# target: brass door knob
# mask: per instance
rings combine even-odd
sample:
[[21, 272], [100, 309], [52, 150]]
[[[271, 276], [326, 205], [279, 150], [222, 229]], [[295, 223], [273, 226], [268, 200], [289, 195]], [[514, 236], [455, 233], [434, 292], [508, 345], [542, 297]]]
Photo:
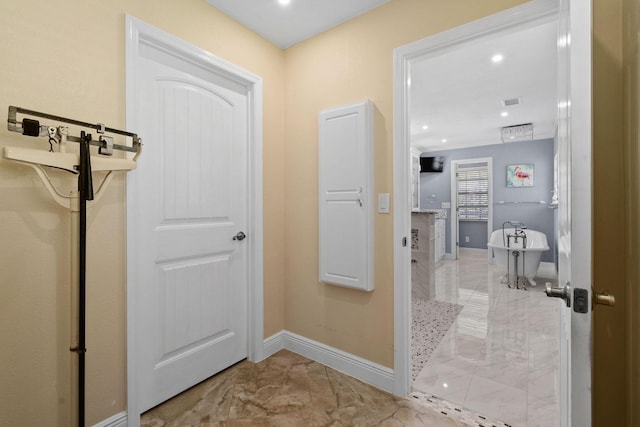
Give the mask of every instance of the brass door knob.
[[595, 304], [599, 304], [609, 306], [614, 306], [616, 301], [614, 296], [609, 294], [610, 293], [606, 290], [605, 290], [601, 292], [593, 292], [593, 300]]

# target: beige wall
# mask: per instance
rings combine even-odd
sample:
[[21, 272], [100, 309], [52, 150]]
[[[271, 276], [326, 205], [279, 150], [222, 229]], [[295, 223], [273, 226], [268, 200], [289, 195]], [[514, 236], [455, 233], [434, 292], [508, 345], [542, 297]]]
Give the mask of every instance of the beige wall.
[[285, 324], [288, 330], [389, 367], [393, 366], [393, 215], [375, 215], [375, 291], [368, 293], [318, 283], [318, 240], [317, 115], [320, 110], [366, 99], [372, 100], [375, 107], [375, 193], [393, 192], [392, 138], [393, 116], [393, 49], [408, 43], [521, 3], [517, 0], [482, 2], [471, 0], [446, 1], [434, 0], [396, 0], [287, 50], [285, 55], [287, 77], [285, 102], [286, 118], [285, 176], [286, 254]]
[[[9, 104], [116, 127], [125, 128], [124, 13], [131, 14], [261, 76], [264, 83], [264, 187], [265, 273], [265, 337], [284, 328], [284, 230], [284, 154], [284, 52], [199, 0], [110, 0], [0, 1], [0, 114], [5, 115]], [[32, 170], [1, 160], [0, 168], [0, 367], [0, 426], [49, 426], [55, 423], [57, 407], [57, 358], [59, 353], [68, 358], [70, 353], [57, 351], [56, 327], [68, 314], [55, 309], [65, 305], [66, 297], [62, 291], [69, 279], [69, 213], [51, 200]], [[125, 283], [124, 178], [118, 178], [88, 215], [87, 423], [91, 425], [124, 410], [126, 406], [125, 350], [126, 336]], [[0, 129], [0, 146], [11, 145], [46, 148], [45, 140], [31, 140], [10, 132], [3, 125]], [[148, 149], [152, 149], [153, 141], [144, 140]]]
[[[525, 2], [521, 0], [455, 0], [397, 0], [283, 52], [199, 0], [116, 0], [112, 1], [24, 0], [0, 2], [0, 112], [11, 104], [124, 128], [124, 15], [125, 11], [263, 77], [264, 81], [265, 337], [286, 329], [389, 367], [393, 366], [393, 215], [376, 215], [376, 291], [365, 293], [319, 284], [317, 278], [317, 111], [367, 98], [375, 102], [375, 192], [392, 192], [392, 48]], [[56, 414], [57, 352], [56, 326], [67, 313], [56, 311], [65, 297], [61, 291], [69, 276], [69, 235], [68, 212], [53, 203], [31, 170], [0, 161], [0, 367], [0, 425], [49, 425]], [[124, 178], [114, 182], [105, 197], [89, 213], [88, 422], [94, 423], [126, 409]], [[621, 206], [622, 196], [615, 188], [638, 177], [628, 167], [626, 181], [611, 166], [620, 163], [621, 148], [599, 129], [607, 122], [617, 123], [615, 114], [602, 107], [595, 112], [595, 243], [612, 243], [612, 252], [624, 254], [611, 233], [621, 230], [607, 223], [625, 219], [608, 208]], [[621, 96], [619, 84], [597, 79], [609, 72], [620, 75], [620, 55], [615, 28], [619, 24], [618, 1], [597, 0], [594, 47], [595, 97], [607, 105], [609, 88], [613, 98]], [[606, 251], [597, 250], [594, 265], [595, 280], [606, 280], [617, 265]], [[27, 140], [0, 127], [0, 145], [42, 146], [43, 142]], [[627, 152], [635, 156], [637, 167], [637, 146], [628, 142]], [[638, 207], [628, 206], [627, 225]], [[619, 325], [619, 318], [613, 315], [612, 325]]]

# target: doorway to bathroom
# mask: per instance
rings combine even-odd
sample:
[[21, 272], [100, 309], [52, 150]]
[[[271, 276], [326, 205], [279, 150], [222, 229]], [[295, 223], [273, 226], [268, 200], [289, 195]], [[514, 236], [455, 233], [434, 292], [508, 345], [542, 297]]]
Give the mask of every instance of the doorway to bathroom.
[[[503, 224], [509, 220], [519, 220], [530, 227], [529, 233], [539, 230], [553, 239], [555, 210], [549, 208], [553, 187], [553, 139], [544, 139], [516, 143], [487, 145], [426, 152], [424, 156], [438, 156], [446, 159], [443, 173], [422, 173], [420, 179], [422, 193], [420, 210], [412, 214], [412, 230], [415, 217], [425, 216], [433, 205], [445, 211], [449, 240], [447, 247], [448, 256], [432, 264], [432, 288], [427, 292], [420, 292], [425, 275], [416, 274], [412, 279], [412, 391], [446, 400], [460, 410], [471, 410], [486, 417], [513, 425], [528, 425], [541, 420], [548, 426], [559, 425], [558, 373], [559, 369], [559, 301], [548, 299], [543, 291], [545, 283], [557, 284], [551, 244], [546, 246], [545, 259], [531, 280], [540, 286], [526, 284], [527, 290], [510, 288], [504, 259], [493, 257], [493, 250], [488, 250], [489, 235], [495, 230], [500, 234]], [[527, 159], [536, 165], [536, 188], [512, 189], [506, 185], [506, 166]], [[412, 251], [412, 271], [419, 273], [424, 260], [417, 251]], [[528, 254], [519, 258], [521, 266], [532, 264], [533, 258]], [[527, 279], [522, 272], [518, 286], [522, 288]], [[444, 191], [439, 189], [442, 180], [451, 186]], [[545, 407], [544, 418], [537, 412], [540, 407]], [[546, 203], [538, 203], [540, 197], [547, 197]]]
[[[403, 248], [401, 236], [409, 234], [411, 214], [403, 211], [410, 187], [409, 154], [420, 134], [432, 137], [432, 147], [419, 149], [423, 156], [436, 157], [447, 151], [450, 158], [443, 164], [451, 170], [451, 161], [459, 159], [457, 150], [479, 150], [467, 157], [494, 157], [495, 185], [509, 195], [493, 201], [495, 227], [506, 222], [495, 218], [498, 211], [512, 220], [525, 216], [534, 229], [541, 218], [555, 225], [546, 234], [551, 249], [557, 241], [557, 250], [548, 250], [554, 275], [556, 256], [560, 283], [572, 280], [572, 285], [589, 292], [590, 272], [569, 267], [574, 264], [589, 265], [591, 237], [589, 229], [591, 207], [590, 188], [590, 96], [583, 96], [590, 83], [590, 8], [572, 1], [540, 1], [526, 3], [513, 9], [396, 49], [396, 173], [394, 177], [396, 252], [396, 335], [398, 390], [409, 390], [413, 377], [402, 372], [411, 372], [411, 358], [405, 358], [402, 348], [411, 348], [407, 314], [411, 309], [409, 270], [411, 248]], [[456, 262], [449, 245], [448, 252], [453, 272], [447, 292], [455, 298], [449, 303], [461, 305], [460, 314], [453, 316], [459, 330], [466, 329], [464, 336], [442, 337], [432, 351], [443, 362], [451, 362], [446, 377], [430, 376], [449, 392], [452, 401], [457, 396], [474, 397], [462, 404], [490, 416], [488, 402], [500, 402], [504, 409], [517, 406], [523, 408], [519, 413], [495, 412], [497, 420], [526, 425], [530, 415], [554, 413], [543, 425], [590, 424], [590, 378], [576, 372], [590, 372], [589, 341], [591, 315], [579, 315], [564, 306], [564, 301], [547, 298], [539, 287], [528, 290], [510, 289], [498, 267], [487, 263], [488, 252], [484, 251], [481, 264], [462, 249]], [[554, 92], [540, 112], [550, 114], [552, 119], [534, 115], [527, 119], [518, 114], [545, 92], [536, 87], [535, 79], [545, 76], [552, 82]], [[461, 114], [472, 104], [509, 87], [513, 83], [520, 83], [521, 95], [515, 90], [497, 97], [499, 104], [485, 105], [476, 118], [485, 125], [489, 135], [472, 126], [473, 118]], [[494, 67], [492, 77], [499, 75], [497, 69], [518, 61], [529, 62], [523, 69], [502, 76], [493, 84], [473, 79], [487, 67]], [[413, 103], [422, 79], [437, 86], [428, 98], [432, 112], [420, 112]], [[515, 51], [508, 52], [506, 45], [523, 34], [547, 26], [548, 37], [527, 36], [518, 42]], [[496, 162], [496, 147], [509, 147], [521, 152], [503, 164]], [[479, 145], [467, 140], [455, 147], [456, 138], [453, 131], [468, 130]], [[438, 113], [451, 123], [450, 133], [444, 133], [438, 123]], [[526, 49], [532, 40], [547, 40], [548, 48]], [[420, 182], [420, 202], [431, 195], [428, 186]], [[543, 152], [538, 159], [528, 149], [537, 144]], [[480, 378], [470, 378], [460, 374], [460, 367]], [[461, 57], [465, 62], [457, 62], [454, 55], [469, 46]], [[553, 326], [552, 336], [535, 335]], [[536, 361], [555, 360], [554, 366], [543, 366]], [[440, 208], [444, 209], [453, 200], [439, 200]], [[553, 155], [558, 156], [558, 170], [553, 172]], [[570, 234], [572, 225], [581, 229], [580, 235]], [[571, 45], [569, 50], [569, 16], [572, 20]], [[459, 105], [445, 98], [460, 95]], [[547, 60], [540, 60], [538, 53], [548, 53]], [[542, 197], [534, 193], [536, 189], [546, 191]], [[571, 167], [578, 158], [582, 168]], [[554, 396], [545, 395], [543, 390], [553, 390]], [[520, 371], [526, 364], [534, 371]], [[499, 379], [490, 384], [481, 382], [488, 379]], [[505, 124], [495, 124], [495, 117]], [[548, 411], [552, 404], [557, 410]]]

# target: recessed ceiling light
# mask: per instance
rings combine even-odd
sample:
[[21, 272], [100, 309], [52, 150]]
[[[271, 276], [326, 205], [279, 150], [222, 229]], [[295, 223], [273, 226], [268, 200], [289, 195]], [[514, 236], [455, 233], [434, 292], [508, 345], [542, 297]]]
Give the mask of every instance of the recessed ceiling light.
[[502, 54], [494, 54], [491, 59], [493, 63], [498, 63], [502, 62], [504, 58]]
[[445, 143], [447, 142], [447, 139], [441, 139], [443, 140], [440, 142]]
[[501, 116], [504, 117], [506, 117], [510, 114], [506, 111], [502, 111], [504, 112], [501, 112]]
[[278, 0], [278, 3], [283, 6], [289, 5], [291, 0]]
[[517, 98], [513, 98], [502, 100], [501, 102], [504, 107], [519, 105], [522, 103], [522, 98], [520, 97], [515, 97]]
[[422, 128], [424, 130], [428, 130], [428, 125], [423, 125]]

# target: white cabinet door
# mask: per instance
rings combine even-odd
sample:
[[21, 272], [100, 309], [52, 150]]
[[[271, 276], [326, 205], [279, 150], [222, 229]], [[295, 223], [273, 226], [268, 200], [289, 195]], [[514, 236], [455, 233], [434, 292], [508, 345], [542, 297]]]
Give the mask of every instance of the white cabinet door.
[[372, 105], [370, 101], [323, 111], [319, 115], [319, 279], [323, 282], [369, 291], [374, 288], [373, 265], [374, 244], [373, 227], [373, 142]]

